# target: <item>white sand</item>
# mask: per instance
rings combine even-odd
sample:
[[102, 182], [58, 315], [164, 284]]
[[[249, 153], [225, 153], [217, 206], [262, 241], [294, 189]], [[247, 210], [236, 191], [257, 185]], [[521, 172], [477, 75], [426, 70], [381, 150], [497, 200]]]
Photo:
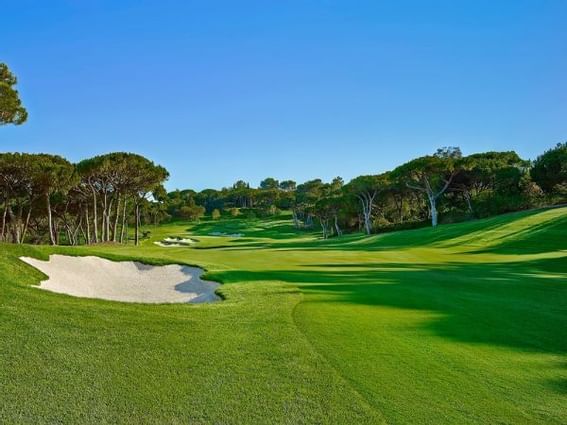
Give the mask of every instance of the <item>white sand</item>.
[[131, 261], [125, 261], [117, 262], [93, 256], [79, 257], [60, 255], [51, 255], [48, 262], [28, 257], [20, 257], [21, 260], [36, 268], [48, 276], [47, 280], [42, 281], [38, 288], [79, 297], [94, 298], [127, 302], [154, 303], [199, 303], [215, 301], [220, 298], [213, 292], [219, 287], [219, 283], [201, 280], [203, 270], [199, 268], [177, 265], [153, 266]]
[[176, 247], [187, 247], [188, 245], [176, 243], [165, 243], [157, 241], [153, 243], [158, 246], [167, 248]]
[[157, 241], [153, 244], [163, 247], [186, 247], [196, 243], [197, 241], [194, 240], [190, 238], [166, 238], [161, 241]]
[[172, 238], [168, 237], [163, 240], [163, 242], [168, 243], [188, 244], [193, 244], [197, 242], [193, 239], [189, 238]]

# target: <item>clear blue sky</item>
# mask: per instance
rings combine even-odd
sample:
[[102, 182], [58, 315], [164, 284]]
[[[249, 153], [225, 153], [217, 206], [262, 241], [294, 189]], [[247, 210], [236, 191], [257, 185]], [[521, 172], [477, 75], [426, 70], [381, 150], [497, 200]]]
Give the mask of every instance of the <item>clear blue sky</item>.
[[140, 153], [167, 167], [172, 175], [167, 188], [220, 188], [242, 178], [255, 186], [265, 176], [302, 181], [318, 177], [329, 179], [339, 174], [347, 180], [357, 175], [380, 172], [446, 145], [459, 145], [465, 153], [492, 150], [514, 150], [527, 159], [567, 138], [567, 0], [330, 1], [97, 1], [93, 0], [41, 1], [20, 0], [2, 3], [0, 61], [6, 62], [19, 77], [19, 89], [30, 114], [26, 125], [0, 127], [0, 150], [59, 153], [74, 161], [107, 151], [131, 151]]

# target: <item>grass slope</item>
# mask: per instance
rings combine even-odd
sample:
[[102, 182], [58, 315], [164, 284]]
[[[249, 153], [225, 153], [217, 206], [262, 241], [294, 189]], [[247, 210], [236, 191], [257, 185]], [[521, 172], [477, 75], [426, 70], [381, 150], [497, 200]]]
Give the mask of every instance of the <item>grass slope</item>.
[[[108, 245], [73, 248], [0, 245], [0, 423], [344, 423], [567, 423], [567, 208], [513, 214], [475, 222], [366, 237], [354, 235], [322, 242], [312, 234], [295, 232], [288, 220], [229, 220], [196, 224], [177, 223], [152, 229], [152, 238], [140, 248]], [[221, 280], [226, 301], [209, 305], [134, 305], [74, 298], [33, 289], [42, 274], [16, 260], [19, 255], [43, 257], [52, 252], [103, 256], [116, 259], [136, 258], [155, 263], [175, 262], [204, 266], [209, 278]], [[193, 247], [161, 248], [152, 243], [166, 236], [189, 236], [199, 240]], [[214, 231], [245, 234], [240, 238], [207, 236]]]

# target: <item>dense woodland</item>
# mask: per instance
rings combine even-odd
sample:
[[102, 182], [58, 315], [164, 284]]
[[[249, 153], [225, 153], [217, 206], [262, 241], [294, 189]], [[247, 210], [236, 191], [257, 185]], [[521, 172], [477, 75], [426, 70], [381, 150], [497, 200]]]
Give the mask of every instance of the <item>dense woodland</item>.
[[224, 216], [256, 217], [277, 215], [284, 210], [290, 211], [297, 229], [320, 229], [324, 238], [339, 236], [344, 232], [361, 231], [370, 234], [387, 230], [417, 227], [477, 218], [508, 212], [564, 202], [567, 198], [567, 142], [549, 150], [532, 162], [521, 159], [515, 152], [489, 152], [463, 156], [459, 148], [442, 148], [432, 155], [417, 158], [383, 174], [359, 176], [346, 183], [339, 176], [328, 182], [317, 179], [298, 184], [292, 180], [277, 181], [273, 178], [265, 178], [257, 189], [240, 179], [231, 187], [219, 190], [209, 189], [198, 192], [189, 189], [166, 192], [163, 184], [169, 176], [166, 169], [139, 155], [119, 152], [97, 156], [73, 164], [59, 156], [46, 154], [0, 153], [0, 198], [1, 212], [0, 237], [3, 242], [65, 244], [128, 243], [130, 234], [135, 244], [139, 243], [141, 226], [177, 219], [198, 220], [207, 215], [214, 219]]
[[189, 189], [167, 193], [166, 210], [170, 217], [195, 220], [206, 214], [219, 217], [219, 213], [234, 215], [243, 214], [250, 217], [274, 215], [283, 210], [291, 210], [294, 224], [298, 228], [312, 228], [319, 226], [324, 237], [339, 236], [345, 231], [363, 231], [368, 234], [393, 229], [411, 228], [485, 217], [502, 213], [561, 203], [567, 201], [567, 143], [563, 143], [546, 152], [532, 162], [522, 159], [514, 152], [489, 152], [463, 156], [459, 148], [451, 147], [443, 148], [431, 155], [418, 158], [382, 174], [358, 176], [346, 184], [340, 176], [327, 183], [317, 179], [298, 184], [292, 180], [278, 181], [272, 177], [264, 179], [256, 189], [243, 181], [238, 181], [231, 187], [220, 190], [209, 189], [198, 192]]
[[[18, 243], [84, 244], [101, 243], [128, 243], [132, 235], [134, 244], [140, 243], [140, 226], [178, 219], [197, 221], [208, 214], [213, 220], [225, 216], [275, 216], [283, 210], [290, 211], [296, 229], [321, 229], [323, 238], [342, 235], [346, 231], [362, 231], [368, 234], [394, 229], [411, 228], [483, 217], [567, 201], [567, 142], [547, 151], [532, 162], [521, 158], [514, 152], [488, 152], [463, 156], [459, 147], [440, 148], [434, 154], [414, 159], [383, 174], [358, 176], [346, 184], [340, 176], [327, 183], [318, 178], [299, 184], [293, 180], [279, 181], [271, 177], [264, 179], [256, 189], [242, 179], [222, 190], [208, 189], [198, 192], [188, 189], [167, 193], [163, 185], [168, 177], [166, 169], [141, 156], [132, 153], [116, 152], [89, 158], [74, 164], [62, 157], [48, 154], [0, 153], [0, 202], [1, 208], [0, 241]], [[20, 125], [27, 120], [28, 114], [15, 87], [17, 80], [5, 64], [0, 63], [0, 126], [9, 124]]]

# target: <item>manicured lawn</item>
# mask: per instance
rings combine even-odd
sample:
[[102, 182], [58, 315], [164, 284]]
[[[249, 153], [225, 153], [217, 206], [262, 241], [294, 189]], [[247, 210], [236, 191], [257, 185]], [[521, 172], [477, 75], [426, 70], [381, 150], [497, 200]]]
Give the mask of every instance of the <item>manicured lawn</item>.
[[[142, 247], [105, 245], [91, 247], [63, 248], [0, 245], [0, 423], [350, 423], [511, 423], [567, 423], [567, 208], [513, 214], [467, 223], [366, 237], [357, 234], [322, 242], [314, 234], [295, 232], [287, 218], [249, 221], [234, 219], [196, 224], [180, 223], [151, 228], [152, 236]], [[209, 278], [225, 282], [220, 290], [226, 301], [207, 305], [138, 305], [74, 298], [34, 289], [42, 274], [16, 259], [21, 255], [44, 257], [51, 252], [104, 256], [115, 259], [142, 259], [155, 263], [184, 263], [206, 267]], [[193, 247], [163, 248], [152, 243], [168, 236], [188, 236], [199, 240]], [[213, 231], [244, 234], [241, 238], [208, 236]]]

